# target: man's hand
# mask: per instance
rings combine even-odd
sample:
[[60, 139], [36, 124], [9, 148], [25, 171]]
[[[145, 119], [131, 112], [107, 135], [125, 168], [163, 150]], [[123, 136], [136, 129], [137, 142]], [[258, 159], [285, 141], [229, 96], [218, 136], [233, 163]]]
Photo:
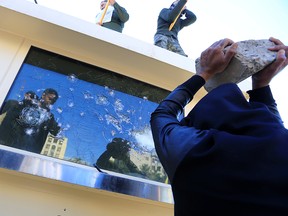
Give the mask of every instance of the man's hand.
[[[200, 57], [200, 70], [198, 70], [196, 74], [204, 78], [206, 81], [211, 78], [216, 74], [224, 71], [224, 70], [228, 65], [235, 54], [237, 49], [237, 44], [235, 43], [231, 40], [226, 38], [226, 39], [221, 40], [216, 42], [204, 51], [202, 53]], [[226, 49], [225, 49], [227, 46], [231, 46]]]
[[275, 45], [274, 47], [269, 48], [269, 50], [273, 51], [277, 51], [277, 53], [276, 60], [272, 63], [257, 73], [253, 75], [252, 76], [252, 89], [255, 89], [263, 87], [268, 86], [270, 82], [273, 78], [275, 76], [281, 71], [288, 65], [288, 46], [286, 46], [279, 40], [275, 38], [272, 37], [268, 39], [276, 44]]

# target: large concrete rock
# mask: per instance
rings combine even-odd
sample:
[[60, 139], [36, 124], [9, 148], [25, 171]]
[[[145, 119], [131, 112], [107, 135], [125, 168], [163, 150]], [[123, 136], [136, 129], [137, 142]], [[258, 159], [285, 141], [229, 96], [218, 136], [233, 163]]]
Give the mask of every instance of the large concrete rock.
[[[211, 79], [207, 81], [204, 87], [208, 92], [220, 85], [226, 83], [230, 82], [234, 83], [238, 83], [242, 81], [256, 73], [261, 70], [272, 62], [276, 59], [276, 52], [270, 51], [269, 52], [268, 48], [274, 46], [275, 44], [268, 40], [249, 40], [243, 41], [238, 42], [238, 47], [235, 55], [226, 69], [221, 73], [217, 74]], [[195, 63], [196, 65], [196, 71], [200, 70], [199, 69], [200, 63], [200, 58], [197, 58]]]

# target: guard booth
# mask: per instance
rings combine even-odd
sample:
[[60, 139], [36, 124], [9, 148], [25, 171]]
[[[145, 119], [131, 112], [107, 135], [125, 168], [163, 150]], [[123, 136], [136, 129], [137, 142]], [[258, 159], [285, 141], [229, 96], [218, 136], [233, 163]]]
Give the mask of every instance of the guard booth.
[[[149, 124], [150, 115], [162, 99], [173, 89], [194, 74], [194, 61], [190, 59], [128, 36], [23, 0], [1, 0], [0, 5], [0, 60], [1, 64], [0, 79], [0, 105], [1, 109], [0, 122], [0, 203], [1, 215], [44, 216], [73, 216], [147, 215], [152, 216], [173, 215], [173, 199], [171, 189], [165, 172], [155, 152]], [[52, 106], [40, 106], [44, 101], [47, 89], [55, 89], [57, 96]], [[203, 89], [195, 97], [195, 103], [206, 93]], [[14, 128], [3, 127], [15, 121]]]

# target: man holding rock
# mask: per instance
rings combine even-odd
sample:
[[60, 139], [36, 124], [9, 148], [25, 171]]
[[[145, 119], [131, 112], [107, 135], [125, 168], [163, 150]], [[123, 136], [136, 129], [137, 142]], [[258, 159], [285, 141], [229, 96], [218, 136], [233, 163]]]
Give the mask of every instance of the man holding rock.
[[250, 98], [248, 102], [236, 84], [228, 83], [218, 86], [201, 99], [186, 117], [181, 120], [177, 118], [187, 103], [191, 101], [196, 92], [209, 80], [215, 75], [224, 71], [237, 51], [237, 44], [229, 39], [217, 41], [202, 53], [200, 59], [200, 66], [195, 75], [172, 91], [159, 105], [151, 116], [151, 126], [156, 150], [171, 183], [175, 204], [175, 216], [206, 215], [230, 215], [237, 216], [243, 215], [247, 216], [264, 215], [288, 215], [288, 130], [284, 127], [269, 86], [270, 80], [288, 65], [288, 48], [279, 39], [269, 38], [274, 44], [269, 50], [276, 52], [276, 60], [260, 71], [252, 75], [252, 90], [248, 91]]

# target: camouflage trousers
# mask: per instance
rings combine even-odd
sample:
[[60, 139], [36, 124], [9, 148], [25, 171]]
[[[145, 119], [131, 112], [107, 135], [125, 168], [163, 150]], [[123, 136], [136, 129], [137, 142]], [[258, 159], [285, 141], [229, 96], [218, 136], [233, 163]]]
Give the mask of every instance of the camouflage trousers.
[[154, 37], [154, 45], [168, 50], [179, 54], [184, 56], [188, 57], [188, 56], [184, 51], [180, 45], [177, 39], [176, 39], [171, 36], [167, 36], [159, 34], [156, 34]]

